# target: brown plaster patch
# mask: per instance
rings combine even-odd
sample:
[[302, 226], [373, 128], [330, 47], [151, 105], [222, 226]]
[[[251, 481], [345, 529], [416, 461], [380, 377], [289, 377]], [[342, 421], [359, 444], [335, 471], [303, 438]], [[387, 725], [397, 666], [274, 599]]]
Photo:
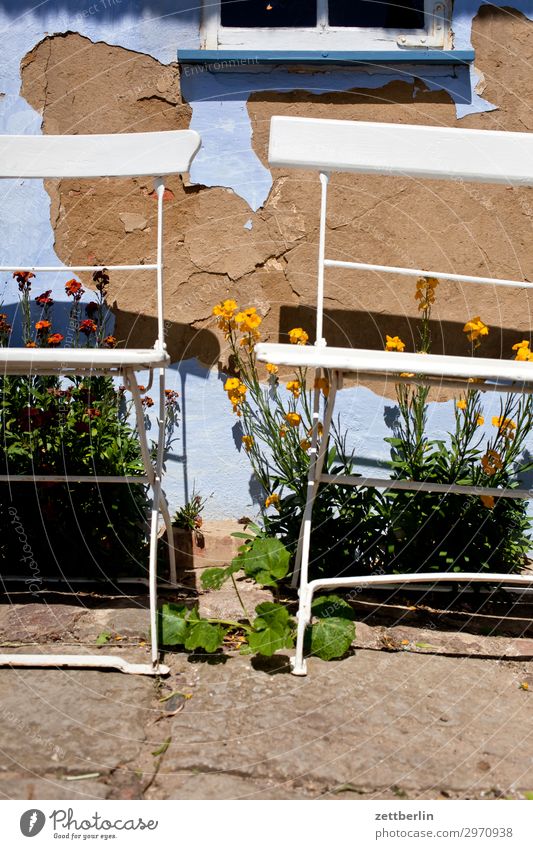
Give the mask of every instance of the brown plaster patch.
[[[264, 330], [276, 340], [297, 324], [312, 328], [318, 233], [318, 181], [315, 173], [274, 170], [272, 188], [264, 207], [255, 214], [231, 189], [190, 186], [179, 178], [170, 179], [165, 201], [166, 306], [169, 348], [174, 359], [197, 355], [205, 364], [227, 359], [223, 340], [214, 329], [211, 308], [221, 298], [233, 296], [244, 305], [257, 304], [265, 315]], [[418, 184], [410, 180], [333, 175], [328, 223], [328, 254], [348, 258], [532, 280], [533, 191], [437, 182]], [[23, 94], [43, 114], [43, 132], [115, 132], [174, 129], [189, 125], [190, 108], [181, 98], [178, 66], [163, 66], [151, 57], [70, 34], [43, 39], [22, 62]], [[303, 91], [254, 93], [248, 101], [255, 151], [265, 164], [270, 117], [277, 114], [443, 125], [526, 129], [533, 83], [520, 68], [521, 58], [533, 51], [533, 26], [520, 14], [483, 7], [473, 25], [478, 67], [485, 73], [485, 98], [500, 104], [500, 111], [456, 120], [454, 104], [445, 92], [430, 92], [422, 81], [395, 81], [377, 90], [360, 89], [316, 95]], [[48, 185], [57, 252], [65, 262], [150, 262], [154, 259], [155, 207], [150, 180], [68, 181]], [[414, 280], [334, 270], [328, 273], [328, 326], [331, 342], [381, 347], [384, 333], [401, 334], [411, 350], [416, 343]], [[438, 291], [433, 328], [436, 350], [466, 354], [463, 323], [479, 313], [492, 329], [484, 352], [496, 356], [510, 356], [511, 343], [529, 334], [531, 317], [527, 292], [442, 282]], [[117, 335], [131, 344], [151, 343], [154, 334], [155, 296], [148, 274], [113, 274], [111, 292], [117, 319]]]

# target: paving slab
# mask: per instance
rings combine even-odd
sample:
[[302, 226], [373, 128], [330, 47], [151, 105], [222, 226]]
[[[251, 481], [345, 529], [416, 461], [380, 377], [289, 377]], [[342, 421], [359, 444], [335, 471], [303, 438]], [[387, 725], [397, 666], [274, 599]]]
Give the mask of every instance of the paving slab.
[[154, 694], [154, 680], [110, 671], [2, 668], [0, 672], [0, 720], [2, 727], [0, 758], [0, 773], [24, 770], [40, 775], [52, 772], [58, 776], [94, 773], [106, 774], [112, 770], [123, 769], [136, 758], [145, 741], [145, 729]]
[[330, 664], [311, 658], [308, 678], [296, 678], [287, 673], [287, 665], [279, 661], [254, 668], [246, 657], [232, 657], [224, 664], [188, 664], [185, 655], [175, 655], [171, 660], [175, 674], [181, 674], [193, 696], [172, 722], [173, 736], [156, 782], [161, 788], [178, 774], [226, 774], [246, 779], [319, 785], [321, 794], [328, 793], [343, 784], [357, 791], [395, 792], [435, 794], [442, 792], [468, 797], [501, 790], [533, 789], [532, 693], [519, 688], [524, 676], [532, 672], [531, 664], [359, 650], [351, 657]]

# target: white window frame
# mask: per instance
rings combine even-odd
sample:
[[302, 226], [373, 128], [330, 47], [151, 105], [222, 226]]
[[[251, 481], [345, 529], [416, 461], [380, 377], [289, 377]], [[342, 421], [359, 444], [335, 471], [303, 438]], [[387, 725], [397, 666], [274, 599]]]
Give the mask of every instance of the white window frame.
[[426, 28], [397, 30], [381, 28], [328, 27], [328, 0], [317, 0], [317, 26], [309, 28], [285, 27], [273, 28], [225, 27], [221, 26], [221, 0], [202, 0], [202, 47], [207, 50], [235, 51], [240, 50], [267, 50], [345, 51], [366, 50], [387, 51], [405, 48], [451, 48], [451, 0], [425, 0]]

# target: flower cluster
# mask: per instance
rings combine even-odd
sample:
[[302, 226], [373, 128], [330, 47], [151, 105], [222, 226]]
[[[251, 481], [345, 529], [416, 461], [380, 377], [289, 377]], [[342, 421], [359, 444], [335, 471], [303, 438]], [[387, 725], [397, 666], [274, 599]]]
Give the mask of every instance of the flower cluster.
[[31, 279], [35, 278], [35, 274], [29, 271], [23, 271], [21, 270], [13, 272], [13, 278], [17, 280], [18, 285], [20, 293], [24, 293], [29, 292], [31, 286]]
[[405, 343], [401, 340], [399, 336], [392, 337], [386, 334], [385, 351], [394, 351], [403, 352], [405, 348]]
[[288, 334], [289, 338], [291, 344], [306, 345], [308, 341], [309, 337], [305, 330], [300, 327], [291, 329]]
[[232, 404], [234, 413], [239, 417], [241, 416], [240, 406], [245, 400], [247, 389], [246, 385], [237, 377], [227, 379], [224, 385], [224, 390], [228, 393], [228, 398]]
[[421, 311], [428, 311], [435, 300], [435, 290], [439, 283], [438, 279], [430, 277], [422, 277], [417, 280], [416, 287], [415, 299], [419, 301], [418, 309]]
[[467, 339], [474, 344], [477, 348], [481, 343], [480, 341], [482, 337], [487, 336], [489, 332], [488, 326], [483, 322], [478, 315], [470, 320], [464, 325], [463, 332], [467, 334]]
[[80, 282], [73, 278], [66, 282], [65, 287], [65, 291], [68, 297], [72, 297], [74, 302], [76, 303], [80, 301], [85, 292]]
[[215, 306], [212, 311], [217, 320], [217, 325], [223, 332], [226, 338], [228, 338], [230, 333], [235, 327], [234, 316], [238, 309], [236, 301], [232, 299], [226, 299]]
[[516, 352], [515, 360], [520, 361], [533, 361], [533, 352], [530, 351], [530, 342], [527, 340], [522, 340], [522, 341], [512, 346], [512, 350]]

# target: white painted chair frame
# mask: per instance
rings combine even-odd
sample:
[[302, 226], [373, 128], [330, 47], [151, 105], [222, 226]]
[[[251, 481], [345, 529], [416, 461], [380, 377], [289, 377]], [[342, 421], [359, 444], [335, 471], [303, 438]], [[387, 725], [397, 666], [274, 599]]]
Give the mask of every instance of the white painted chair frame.
[[[167, 674], [169, 668], [159, 663], [157, 624], [157, 547], [159, 515], [160, 511], [167, 529], [171, 585], [176, 585], [176, 570], [170, 513], [162, 486], [165, 415], [165, 370], [170, 362], [165, 343], [164, 308], [163, 216], [164, 176], [187, 173], [201, 142], [198, 133], [188, 130], [164, 132], [77, 136], [0, 136], [0, 178], [43, 179], [152, 176], [157, 197], [157, 262], [149, 264], [86, 266], [37, 266], [24, 263], [0, 267], [0, 272], [12, 272], [22, 269], [34, 272], [92, 272], [104, 268], [111, 271], [155, 272], [157, 292], [157, 337], [153, 349], [131, 349], [57, 348], [48, 350], [16, 347], [0, 348], [0, 368], [3, 375], [25, 374], [94, 376], [99, 375], [121, 376], [133, 398], [141, 454], [145, 474], [140, 476], [0, 475], [0, 481], [85, 483], [148, 484], [153, 494], [150, 519], [149, 583], [151, 663], [133, 663], [120, 656], [108, 656], [105, 652], [92, 655], [22, 654], [0, 654], [0, 666], [113, 668], [127, 673], [151, 675]], [[158, 446], [155, 461], [151, 461], [140, 391], [135, 372], [149, 369], [151, 386], [154, 368], [159, 371], [159, 413]]]
[[[330, 392], [325, 411], [322, 437], [319, 444], [320, 391], [314, 391], [312, 440], [306, 504], [301, 527], [294, 574], [294, 585], [299, 585], [298, 631], [295, 657], [291, 661], [293, 674], [305, 676], [304, 635], [311, 618], [311, 606], [314, 594], [322, 589], [364, 586], [480, 582], [512, 586], [533, 584], [533, 578], [522, 575], [466, 573], [418, 573], [406, 575], [390, 574], [308, 580], [313, 504], [320, 483], [417, 491], [481, 495], [488, 494], [499, 498], [528, 499], [533, 497], [533, 490], [478, 487], [372, 477], [334, 476], [322, 473], [336, 396], [345, 373], [363, 374], [367, 381], [393, 375], [395, 381], [462, 389], [468, 388], [468, 378], [479, 377], [488, 382], [475, 387], [484, 391], [533, 393], [533, 363], [490, 359], [328, 347], [323, 335], [324, 289], [325, 269], [333, 267], [417, 277], [427, 276], [467, 283], [533, 288], [533, 284], [523, 281], [449, 273], [444, 271], [407, 268], [331, 259], [325, 257], [328, 175], [334, 171], [507, 184], [513, 186], [533, 186], [533, 134], [284, 117], [275, 116], [271, 123], [269, 161], [272, 166], [319, 170], [321, 190], [317, 293], [316, 341], [313, 346], [261, 343], [256, 346], [257, 357], [261, 362], [310, 368], [329, 374]], [[414, 378], [401, 378], [404, 372], [416, 374]]]

